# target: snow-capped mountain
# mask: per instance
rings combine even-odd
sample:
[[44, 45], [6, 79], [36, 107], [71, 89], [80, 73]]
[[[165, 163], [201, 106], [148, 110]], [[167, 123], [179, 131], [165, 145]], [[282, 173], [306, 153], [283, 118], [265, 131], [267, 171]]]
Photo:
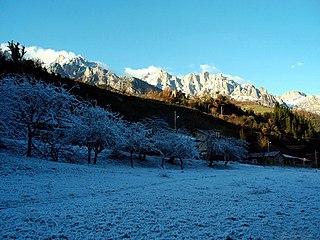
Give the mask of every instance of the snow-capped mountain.
[[307, 95], [304, 93], [297, 91], [288, 92], [281, 96], [270, 94], [264, 87], [256, 88], [252, 83], [240, 83], [233, 79], [233, 76], [221, 74], [216, 75], [205, 72], [199, 74], [193, 73], [188, 74], [182, 77], [173, 76], [161, 68], [154, 72], [154, 67], [152, 72], [148, 72], [141, 76], [141, 79], [161, 89], [170, 88], [176, 90], [180, 90], [188, 95], [194, 95], [209, 94], [213, 96], [213, 97], [219, 94], [227, 95], [236, 100], [241, 101], [252, 101], [263, 105], [270, 106], [277, 102], [284, 104], [294, 109], [304, 110], [320, 114], [320, 95]]
[[234, 99], [241, 101], [253, 101], [258, 102], [264, 105], [272, 106], [276, 102], [284, 103], [281, 98], [268, 93], [266, 89], [262, 88], [257, 89], [253, 84], [245, 83], [239, 83], [232, 78], [232, 76], [228, 75], [220, 74], [216, 75], [205, 72], [199, 74], [193, 73], [188, 74], [182, 77], [173, 76], [167, 72], [162, 69], [157, 70], [159, 71], [154, 71], [151, 73], [147, 73], [141, 77], [141, 79], [161, 89], [169, 88], [176, 90], [180, 90], [188, 95], [197, 95], [208, 94], [215, 96], [218, 94], [228, 95]]
[[315, 113], [320, 114], [320, 95], [306, 95], [305, 93], [298, 91], [291, 91], [286, 93], [281, 97], [284, 102], [289, 106], [295, 109], [305, 110], [311, 112]]
[[73, 79], [77, 79], [83, 82], [94, 85], [99, 86], [111, 87], [120, 91], [132, 93], [144, 93], [149, 90], [159, 91], [159, 89], [139, 79], [133, 77], [129, 78], [125, 77], [120, 77], [104, 68], [100, 64], [96, 62], [91, 62], [84, 58], [83, 56], [79, 55], [68, 59], [61, 55], [55, 60], [55, 61], [46, 65], [47, 70], [54, 73], [59, 74], [64, 77], [67, 77]]
[[[207, 72], [197, 73], [190, 73], [184, 76], [175, 76], [162, 69], [154, 67], [143, 69], [143, 73], [136, 76], [133, 74], [128, 74], [133, 77], [118, 76], [108, 70], [102, 65], [97, 62], [89, 61], [82, 56], [71, 52], [40, 49], [36, 47], [28, 47], [27, 52], [28, 58], [40, 58], [43, 62], [48, 71], [61, 75], [61, 76], [79, 80], [89, 84], [100, 86], [109, 86], [120, 91], [139, 94], [145, 93], [149, 90], [159, 91], [168, 88], [175, 90], [180, 90], [187, 95], [196, 95], [209, 94], [214, 97], [218, 94], [227, 95], [236, 100], [243, 101], [253, 101], [263, 105], [271, 106], [276, 102], [285, 103], [290, 107], [309, 111], [320, 114], [320, 95], [307, 95], [298, 91], [292, 91], [280, 96], [269, 94], [267, 90], [261, 87], [257, 89], [252, 83], [242, 83], [237, 80], [240, 78], [225, 74], [212, 74]], [[141, 73], [141, 69], [139, 70], [129, 69], [133, 72], [137, 72]]]

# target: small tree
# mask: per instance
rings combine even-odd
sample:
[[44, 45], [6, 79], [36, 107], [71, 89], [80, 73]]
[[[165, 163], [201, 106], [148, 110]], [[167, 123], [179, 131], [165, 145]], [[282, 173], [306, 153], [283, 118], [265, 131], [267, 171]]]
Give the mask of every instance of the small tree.
[[257, 139], [257, 143], [258, 147], [261, 152], [265, 150], [265, 149], [268, 145], [269, 140], [268, 137], [265, 136], [261, 134], [260, 133]]
[[26, 53], [25, 47], [20, 45], [20, 43], [19, 42], [15, 43], [12, 41], [10, 42], [8, 42], [8, 47], [10, 51], [12, 60], [16, 64], [21, 64], [24, 56]]

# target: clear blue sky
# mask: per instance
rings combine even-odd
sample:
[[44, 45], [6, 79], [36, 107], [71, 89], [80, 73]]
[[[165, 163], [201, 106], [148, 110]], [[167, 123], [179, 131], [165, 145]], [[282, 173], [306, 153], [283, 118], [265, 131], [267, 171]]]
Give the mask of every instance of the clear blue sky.
[[58, 50], [65, 50], [80, 54], [91, 60], [98, 60], [107, 64], [114, 72], [121, 74], [126, 66], [134, 69], [147, 67], [151, 65], [162, 67], [174, 74], [180, 75], [192, 72], [200, 72], [200, 64], [213, 65], [223, 72], [241, 77], [253, 83], [256, 87], [265, 86], [271, 93], [280, 94], [290, 90], [300, 90], [310, 94], [320, 94], [320, 0], [205, 0], [93, 0], [89, 1], [55, 0], [0, 0], [0, 34], [0, 42], [6, 42], [10, 40], [18, 41], [26, 46], [36, 46]]

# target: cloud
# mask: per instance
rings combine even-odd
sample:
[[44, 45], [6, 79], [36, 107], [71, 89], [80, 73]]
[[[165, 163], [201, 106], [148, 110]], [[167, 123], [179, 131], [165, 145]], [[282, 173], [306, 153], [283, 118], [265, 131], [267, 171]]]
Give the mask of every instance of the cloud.
[[292, 69], [303, 66], [303, 63], [302, 62], [298, 62], [296, 63], [292, 65], [291, 64], [291, 69]]
[[32, 59], [33, 58], [37, 58], [44, 62], [46, 64], [52, 63], [53, 62], [60, 56], [62, 56], [68, 59], [72, 58], [76, 56], [76, 54], [72, 52], [68, 52], [64, 50], [60, 51], [56, 51], [52, 49], [45, 49], [34, 46], [30, 47], [26, 47], [27, 52], [25, 56], [28, 58]]
[[5, 43], [1, 43], [0, 46], [1, 49], [3, 50], [7, 50], [7, 45], [9, 44]]
[[221, 72], [217, 67], [206, 64], [202, 64], [204, 65], [200, 65], [201, 71], [203, 72], [207, 72], [212, 74], [216, 73], [220, 73]]
[[[52, 63], [53, 62], [61, 55], [65, 57], [66, 59], [70, 59], [76, 56], [76, 54], [72, 52], [68, 52], [64, 50], [58, 51], [56, 51], [52, 49], [44, 49], [36, 46], [32, 46], [30, 47], [26, 47], [26, 51], [25, 58], [30, 59], [39, 59], [46, 64]], [[5, 50], [5, 51], [9, 50], [7, 47], [8, 44], [6, 43], [1, 43], [0, 45], [1, 49]]]
[[132, 77], [141, 78], [149, 73], [151, 74], [156, 72], [162, 69], [154, 66], [150, 66], [146, 68], [137, 69], [133, 69], [128, 67], [124, 70], [125, 75]]

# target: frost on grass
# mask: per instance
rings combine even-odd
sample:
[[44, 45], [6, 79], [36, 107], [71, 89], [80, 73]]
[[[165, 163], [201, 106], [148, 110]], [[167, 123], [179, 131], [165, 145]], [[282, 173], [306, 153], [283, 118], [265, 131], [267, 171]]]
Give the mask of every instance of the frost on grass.
[[[105, 166], [99, 161], [97, 167], [44, 161], [34, 158], [28, 159], [0, 153], [0, 238], [37, 239], [121, 239], [125, 238], [138, 239], [319, 239], [320, 211], [320, 175], [318, 170], [273, 168], [232, 164], [232, 170], [207, 168], [205, 164], [191, 164], [182, 172], [173, 166], [167, 166], [168, 177], [159, 177], [159, 169], [155, 168], [137, 166], [133, 169], [110, 162]], [[150, 159], [158, 165], [159, 158]]]

